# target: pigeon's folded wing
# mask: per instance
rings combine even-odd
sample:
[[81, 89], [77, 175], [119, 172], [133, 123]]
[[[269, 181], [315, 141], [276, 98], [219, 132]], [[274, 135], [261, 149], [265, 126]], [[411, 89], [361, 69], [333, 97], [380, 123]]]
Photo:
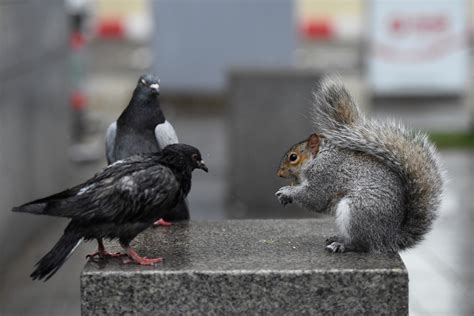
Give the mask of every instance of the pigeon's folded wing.
[[179, 141], [177, 135], [172, 125], [167, 120], [163, 123], [159, 124], [155, 127], [155, 135], [159, 148], [162, 149], [167, 146], [171, 144], [175, 144], [180, 142]]
[[114, 152], [115, 140], [116, 134], [117, 124], [118, 123], [114, 122], [108, 127], [106, 134], [106, 138], [105, 142], [106, 146], [106, 153], [107, 163], [109, 164], [115, 161]]
[[141, 218], [146, 218], [148, 212], [154, 212], [162, 206], [175, 199], [180, 192], [179, 184], [171, 170], [165, 166], [159, 165], [125, 174], [113, 179], [109, 178], [104, 178], [95, 183], [90, 183], [78, 190], [76, 194], [69, 199], [50, 206], [44, 214], [66, 217], [81, 221], [99, 221], [120, 223], [134, 221], [140, 221]]

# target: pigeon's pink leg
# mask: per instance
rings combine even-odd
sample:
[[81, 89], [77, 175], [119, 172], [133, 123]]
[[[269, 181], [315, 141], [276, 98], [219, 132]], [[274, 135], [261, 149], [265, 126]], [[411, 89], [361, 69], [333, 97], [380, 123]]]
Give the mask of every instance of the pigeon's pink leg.
[[168, 227], [172, 226], [172, 223], [170, 222], [165, 221], [164, 219], [160, 218], [160, 219], [154, 222], [153, 225], [154, 227], [161, 226]]
[[126, 256], [126, 254], [118, 252], [116, 253], [110, 253], [106, 251], [101, 238], [99, 238], [98, 240], [97, 238], [98, 246], [98, 250], [95, 252], [86, 256], [86, 258], [91, 258], [98, 257], [102, 259], [104, 258], [111, 257], [119, 257]]
[[[131, 260], [133, 262], [140, 265], [153, 265], [155, 264], [163, 261], [163, 258], [148, 258], [139, 256], [134, 249], [129, 246], [123, 245], [122, 246]], [[129, 263], [130, 261], [126, 262]]]

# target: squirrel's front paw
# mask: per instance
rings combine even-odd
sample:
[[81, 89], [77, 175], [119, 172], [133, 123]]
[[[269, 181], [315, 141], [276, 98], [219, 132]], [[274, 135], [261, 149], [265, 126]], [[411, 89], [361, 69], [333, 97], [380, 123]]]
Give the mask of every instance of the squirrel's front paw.
[[275, 195], [281, 204], [284, 206], [288, 204], [293, 202], [293, 199], [291, 195], [291, 187], [287, 186], [280, 188], [275, 194]]

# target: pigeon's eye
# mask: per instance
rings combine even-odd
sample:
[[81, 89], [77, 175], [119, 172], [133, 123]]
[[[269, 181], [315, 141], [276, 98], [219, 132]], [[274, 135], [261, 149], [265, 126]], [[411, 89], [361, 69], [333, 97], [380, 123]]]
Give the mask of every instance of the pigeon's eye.
[[291, 164], [292, 163], [296, 163], [299, 159], [298, 155], [295, 153], [290, 153], [288, 157], [288, 158]]
[[197, 161], [201, 160], [199, 158], [199, 155], [197, 154], [193, 154], [192, 157], [193, 160]]

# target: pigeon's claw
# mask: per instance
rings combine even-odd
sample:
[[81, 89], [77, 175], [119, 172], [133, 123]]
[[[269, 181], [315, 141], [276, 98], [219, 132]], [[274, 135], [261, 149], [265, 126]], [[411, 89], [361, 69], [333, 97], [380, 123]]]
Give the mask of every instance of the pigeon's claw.
[[133, 248], [129, 247], [125, 247], [127, 254], [130, 259], [129, 261], [125, 261], [125, 263], [129, 263], [132, 262], [141, 265], [153, 265], [157, 263], [163, 262], [163, 258], [150, 258], [142, 257], [136, 253], [136, 252]]
[[124, 253], [119, 252], [113, 253], [112, 253], [105, 251], [101, 251], [99, 250], [95, 252], [87, 255], [85, 259], [89, 259], [94, 260], [97, 256], [99, 259], [114, 258], [126, 256], [128, 256]]
[[159, 257], [160, 258], [148, 258], [142, 257], [141, 259], [137, 261], [135, 259], [135, 263], [139, 264], [140, 265], [153, 265], [157, 263], [159, 263], [163, 261], [163, 259]]
[[97, 238], [98, 246], [98, 250], [95, 252], [86, 256], [86, 259], [93, 259], [97, 257], [100, 259], [113, 258], [121, 257], [126, 256], [126, 255], [127, 254], [118, 252], [114, 253], [107, 252], [104, 246], [103, 242], [101, 238], [99, 238], [98, 240]]
[[155, 227], [161, 226], [168, 227], [172, 226], [172, 223], [164, 220], [165, 219], [160, 218], [160, 219], [154, 222], [153, 225]]

